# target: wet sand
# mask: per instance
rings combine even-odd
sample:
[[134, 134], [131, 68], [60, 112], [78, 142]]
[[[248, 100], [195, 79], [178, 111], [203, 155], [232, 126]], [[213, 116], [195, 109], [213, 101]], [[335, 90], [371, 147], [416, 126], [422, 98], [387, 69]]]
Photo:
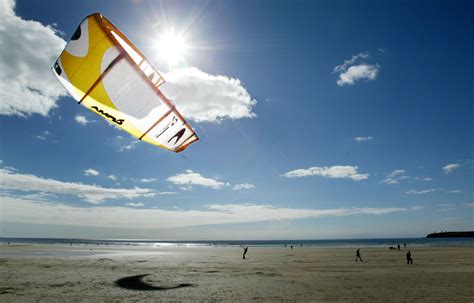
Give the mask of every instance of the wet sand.
[[391, 251], [387, 248], [361, 248], [363, 263], [355, 262], [355, 248], [327, 248], [315, 247], [275, 248], [249, 247], [246, 261], [242, 259], [242, 249], [238, 247], [149, 248], [137, 247], [38, 245], [0, 245], [0, 302], [88, 302], [92, 301], [111, 302], [201, 301], [282, 302], [334, 301], [351, 302], [474, 302], [474, 247], [411, 247], [414, 265], [406, 265], [406, 250]]

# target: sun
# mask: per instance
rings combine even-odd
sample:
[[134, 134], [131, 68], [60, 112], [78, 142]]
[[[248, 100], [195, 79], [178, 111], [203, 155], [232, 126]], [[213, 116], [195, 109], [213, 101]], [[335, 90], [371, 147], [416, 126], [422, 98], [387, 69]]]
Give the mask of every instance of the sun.
[[158, 56], [161, 60], [165, 62], [170, 66], [174, 66], [184, 61], [184, 57], [187, 49], [188, 49], [184, 36], [180, 34], [175, 33], [174, 30], [168, 30], [162, 34], [156, 43], [156, 48], [158, 52]]

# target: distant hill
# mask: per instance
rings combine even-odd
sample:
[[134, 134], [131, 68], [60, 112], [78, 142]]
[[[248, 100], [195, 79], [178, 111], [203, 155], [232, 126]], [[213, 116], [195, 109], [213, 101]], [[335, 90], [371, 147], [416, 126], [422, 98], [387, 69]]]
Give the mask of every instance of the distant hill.
[[474, 231], [456, 231], [452, 232], [444, 232], [432, 233], [427, 235], [426, 238], [469, 238], [474, 237]]

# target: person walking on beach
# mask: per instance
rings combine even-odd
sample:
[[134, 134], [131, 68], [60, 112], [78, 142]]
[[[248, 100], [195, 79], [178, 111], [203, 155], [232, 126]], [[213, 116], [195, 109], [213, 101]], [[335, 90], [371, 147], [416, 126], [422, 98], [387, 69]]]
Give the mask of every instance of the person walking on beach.
[[246, 254], [248, 251], [248, 247], [245, 247], [245, 249], [242, 245], [243, 250], [244, 248], [243, 259], [245, 259]]
[[406, 255], [407, 259], [407, 264], [413, 264], [413, 260], [411, 256], [411, 252], [409, 250]]
[[406, 248], [406, 243], [404, 243], [404, 248]]
[[397, 244], [397, 247], [399, 251], [400, 249], [400, 244]]
[[358, 260], [359, 259], [362, 263], [363, 261], [360, 254], [360, 249], [357, 249], [356, 254], [356, 263]]

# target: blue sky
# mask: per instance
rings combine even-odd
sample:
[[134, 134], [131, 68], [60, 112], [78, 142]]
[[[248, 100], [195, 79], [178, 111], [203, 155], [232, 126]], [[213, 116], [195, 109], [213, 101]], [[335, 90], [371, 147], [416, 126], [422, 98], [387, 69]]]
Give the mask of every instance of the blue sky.
[[[295, 239], [422, 236], [434, 230], [473, 230], [473, 75], [473, 5], [467, 1], [157, 1], [51, 1], [3, 1], [0, 22], [0, 74], [1, 78], [0, 135], [0, 236], [185, 239]], [[180, 154], [175, 154], [138, 141], [77, 104], [54, 78], [49, 69], [81, 20], [92, 12], [102, 12], [141, 50], [168, 81], [162, 88], [188, 119], [202, 139]], [[166, 27], [183, 33], [189, 47], [179, 65], [170, 66], [159, 57], [156, 42]], [[199, 84], [199, 94], [189, 88], [189, 78]]]

